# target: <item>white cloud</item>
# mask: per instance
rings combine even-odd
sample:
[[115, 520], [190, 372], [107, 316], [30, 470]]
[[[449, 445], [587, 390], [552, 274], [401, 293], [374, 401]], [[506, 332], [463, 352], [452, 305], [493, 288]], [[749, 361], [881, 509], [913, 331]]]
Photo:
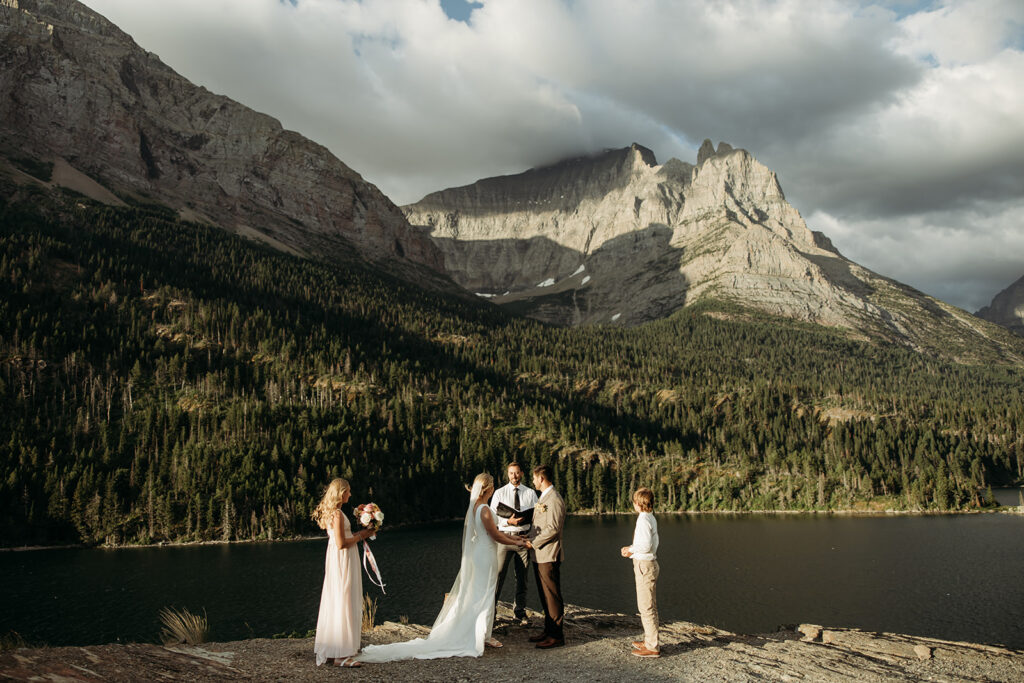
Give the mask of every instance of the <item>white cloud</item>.
[[887, 52], [875, 39], [880, 30], [895, 31], [878, 17], [861, 18], [842, 5], [825, 2], [745, 2], [698, 5], [668, 2], [564, 3], [559, 0], [490, 0], [465, 23], [448, 20], [437, 1], [299, 0], [295, 6], [275, 0], [178, 0], [87, 0], [187, 77], [272, 115], [325, 145], [401, 203], [414, 200], [429, 190], [495, 173], [514, 171], [572, 154], [639, 142], [655, 149], [659, 156], [691, 155], [704, 137], [727, 139], [757, 151], [763, 141], [802, 134], [850, 108], [886, 98], [894, 86], [917, 77], [908, 58]]
[[932, 10], [919, 12], [905, 18], [902, 23], [906, 36], [899, 49], [920, 59], [932, 59], [944, 65], [968, 64], [986, 60], [1008, 47], [1020, 48], [1020, 32], [1024, 23], [1024, 4], [1017, 0], [952, 0]]
[[[967, 306], [994, 293], [966, 269], [983, 268], [989, 257], [1010, 253], [1021, 227], [1011, 220], [1024, 194], [1024, 4], [1018, 0], [952, 0], [932, 3], [823, 0], [738, 0], [685, 4], [671, 0], [486, 0], [465, 22], [448, 19], [437, 0], [149, 0], [85, 0], [186, 77], [268, 114], [324, 145], [399, 203], [411, 202], [430, 191], [557, 160], [565, 156], [638, 142], [654, 149], [661, 161], [673, 155], [690, 161], [705, 136], [744, 147], [777, 172], [790, 199], [804, 214], [833, 217], [839, 244], [852, 225], [867, 243], [847, 246], [849, 254], [906, 254], [864, 265], [937, 294], [941, 287], [951, 303]], [[929, 276], [918, 262], [949, 263], [947, 279]], [[962, 231], [972, 239], [950, 239], [949, 230]], [[956, 244], [956, 256], [942, 252]]]

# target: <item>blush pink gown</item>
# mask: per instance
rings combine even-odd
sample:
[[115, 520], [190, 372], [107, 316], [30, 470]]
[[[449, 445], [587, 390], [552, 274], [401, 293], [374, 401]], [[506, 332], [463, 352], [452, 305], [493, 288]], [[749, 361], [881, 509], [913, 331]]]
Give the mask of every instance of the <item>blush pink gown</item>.
[[[333, 530], [329, 525], [324, 578], [314, 648], [317, 666], [322, 665], [328, 658], [341, 658], [355, 655], [360, 649], [362, 618], [362, 596], [361, 573], [357, 543], [343, 550]], [[342, 522], [346, 536], [351, 536], [351, 528], [347, 516], [342, 514]]]

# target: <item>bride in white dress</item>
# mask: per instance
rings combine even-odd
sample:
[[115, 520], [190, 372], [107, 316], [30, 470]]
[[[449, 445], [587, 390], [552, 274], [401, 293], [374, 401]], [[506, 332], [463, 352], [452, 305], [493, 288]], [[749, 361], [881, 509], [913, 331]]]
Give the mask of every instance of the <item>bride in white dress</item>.
[[487, 501], [494, 492], [493, 478], [487, 474], [479, 474], [474, 480], [465, 521], [460, 569], [449, 594], [427, 637], [399, 643], [366, 646], [356, 659], [365, 662], [383, 662], [407, 659], [428, 659], [461, 656], [482, 656], [485, 645], [500, 647], [500, 643], [491, 637], [495, 606], [495, 593], [498, 570], [498, 544], [529, 547], [528, 541], [499, 532]]

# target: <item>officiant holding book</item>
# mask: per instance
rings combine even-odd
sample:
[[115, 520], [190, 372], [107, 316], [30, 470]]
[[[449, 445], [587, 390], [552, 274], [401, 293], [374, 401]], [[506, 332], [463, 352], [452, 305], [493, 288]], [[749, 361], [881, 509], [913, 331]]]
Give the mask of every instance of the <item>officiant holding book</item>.
[[[498, 523], [498, 531], [511, 536], [527, 536], [531, 533], [533, 509], [538, 501], [537, 492], [522, 483], [523, 471], [518, 462], [511, 462], [507, 468], [508, 484], [494, 492], [490, 505]], [[499, 562], [500, 567], [496, 591], [495, 600], [499, 600], [509, 565], [513, 564], [516, 583], [514, 605], [514, 615], [521, 626], [528, 626], [526, 611], [527, 578], [530, 567], [530, 561], [528, 549], [505, 545], [498, 545], [498, 552], [505, 554]]]

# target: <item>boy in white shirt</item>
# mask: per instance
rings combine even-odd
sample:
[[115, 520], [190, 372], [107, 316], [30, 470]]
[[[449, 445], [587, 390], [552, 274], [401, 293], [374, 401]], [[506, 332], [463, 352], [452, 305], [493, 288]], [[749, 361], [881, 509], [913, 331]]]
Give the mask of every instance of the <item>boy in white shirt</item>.
[[656, 597], [656, 583], [659, 573], [659, 566], [656, 555], [659, 543], [657, 522], [653, 515], [653, 492], [647, 488], [640, 488], [632, 496], [633, 507], [638, 514], [632, 545], [621, 548], [621, 556], [633, 559], [638, 607], [644, 629], [644, 640], [632, 642], [632, 655], [640, 657], [660, 657], [660, 648], [658, 634], [659, 624]]

